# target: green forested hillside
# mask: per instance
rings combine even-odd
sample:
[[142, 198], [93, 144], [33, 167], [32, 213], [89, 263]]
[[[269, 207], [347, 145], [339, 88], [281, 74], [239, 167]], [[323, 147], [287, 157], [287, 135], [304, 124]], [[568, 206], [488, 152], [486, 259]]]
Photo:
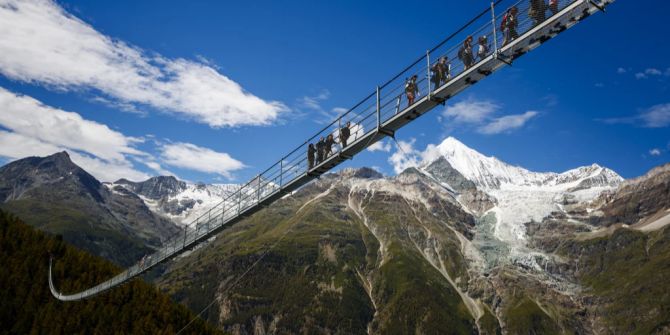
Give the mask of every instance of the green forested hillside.
[[[0, 211], [0, 334], [174, 334], [194, 317], [185, 307], [176, 304], [149, 284], [137, 280], [91, 299], [80, 302], [62, 303], [51, 296], [48, 285], [48, 271], [49, 255], [53, 254], [56, 260], [54, 271], [55, 284], [64, 294], [82, 289], [108, 278], [119, 270], [108, 262], [66, 245], [62, 240], [37, 231], [6, 212]], [[219, 332], [198, 319], [183, 334], [215, 334]]]

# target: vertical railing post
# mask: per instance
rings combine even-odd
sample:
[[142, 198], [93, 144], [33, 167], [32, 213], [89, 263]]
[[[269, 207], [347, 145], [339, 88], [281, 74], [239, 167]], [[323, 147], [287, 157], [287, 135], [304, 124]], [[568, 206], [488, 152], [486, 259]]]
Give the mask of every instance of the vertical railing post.
[[498, 58], [497, 36], [496, 21], [495, 10], [495, 6], [494, 2], [491, 2], [491, 14], [492, 18], [493, 36], [494, 57], [494, 60]]
[[381, 128], [381, 121], [380, 102], [380, 88], [378, 85], [376, 88], [376, 106], [377, 126], [377, 132], [379, 132]]
[[221, 222], [220, 226], [224, 226], [223, 225], [225, 221], [226, 201], [224, 200], [222, 204], [222, 211], [221, 218]]
[[[182, 228], [184, 229], [184, 234], [183, 247], [181, 248], [185, 247], [187, 234], [187, 227]], [[196, 223], [197, 225], [197, 222]]]
[[241, 210], [241, 206], [242, 190], [243, 186], [240, 186], [239, 190], [238, 188], [238, 215], [240, 214]]
[[[283, 162], [284, 158], [283, 157], [280, 161], [280, 177], [279, 188], [281, 189], [283, 186]], [[309, 167], [308, 168], [309, 170]]]
[[261, 191], [261, 176], [259, 173], [258, 177], [258, 181], [257, 198], [257, 204], [260, 203]]
[[206, 234], [209, 230], [209, 226], [211, 221], [211, 211], [213, 210], [210, 210], [208, 218], [206, 225], [205, 232]]
[[342, 144], [342, 140], [340, 136], [340, 132], [342, 128], [342, 116], [339, 116], [338, 119], [338, 125], [336, 133], [339, 141], [340, 143], [340, 152], [341, 152], [343, 148]]
[[427, 94], [428, 100], [431, 100], [432, 91], [431, 90], [431, 68], [430, 55], [430, 51], [426, 49], [426, 57], [427, 63], [426, 76], [428, 89], [427, 90]]

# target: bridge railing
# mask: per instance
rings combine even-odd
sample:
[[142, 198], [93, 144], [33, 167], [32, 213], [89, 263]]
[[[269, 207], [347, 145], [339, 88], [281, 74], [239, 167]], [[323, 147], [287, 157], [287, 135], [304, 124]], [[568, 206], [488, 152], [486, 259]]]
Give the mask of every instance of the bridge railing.
[[[533, 28], [536, 22], [529, 14], [532, 0], [498, 0], [453, 34], [420, 57], [406, 68], [378, 87], [365, 98], [331, 122], [285, 156], [251, 180], [244, 184], [218, 204], [198, 217], [179, 232], [165, 241], [160, 249], [143, 265], [159, 261], [202, 237], [266, 198], [280, 191], [284, 186], [301, 177], [320, 164], [316, 158], [311, 166], [307, 155], [308, 145], [317, 143], [320, 138], [333, 137], [332, 149], [325, 160], [341, 152], [343, 148], [340, 137], [340, 129], [350, 123], [351, 136], [348, 140], [348, 145], [377, 131], [377, 126], [389, 120], [409, 107], [405, 87], [407, 78], [417, 75], [418, 93], [414, 102], [419, 101], [467, 70], [463, 60], [458, 57], [463, 42], [471, 35], [473, 66], [492, 54], [504, 49], [505, 33], [500, 28], [502, 19], [509, 8], [516, 7], [518, 24], [516, 30], [519, 36]], [[436, 83], [432, 80], [435, 74], [430, 70], [442, 57], [446, 57], [449, 70], [449, 76], [446, 82]], [[478, 54], [478, 37], [486, 37], [487, 52], [482, 58]], [[558, 11], [576, 2], [583, 2], [583, 0], [558, 0]], [[551, 8], [546, 7], [546, 20], [555, 12]], [[129, 268], [129, 272], [139, 270], [141, 263]]]

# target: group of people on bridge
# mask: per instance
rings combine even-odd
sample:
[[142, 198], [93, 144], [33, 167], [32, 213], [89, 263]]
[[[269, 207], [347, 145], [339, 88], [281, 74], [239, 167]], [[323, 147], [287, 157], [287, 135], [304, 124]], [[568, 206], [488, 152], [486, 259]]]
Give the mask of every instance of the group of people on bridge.
[[[476, 64], [476, 62], [484, 59], [491, 53], [491, 48], [486, 35], [479, 36], [477, 44], [477, 52], [474, 54], [473, 45], [474, 38], [469, 34], [459, 49], [457, 54], [458, 58], [463, 64], [464, 70], [467, 70]], [[500, 25], [500, 30], [503, 34], [503, 47], [518, 38], [518, 19], [519, 11], [516, 6], [511, 6], [505, 13], [502, 18]], [[549, 0], [548, 3], [543, 0], [530, 0], [530, 6], [528, 12], [528, 16], [533, 20], [534, 26], [538, 25], [546, 20], [546, 14], [549, 9], [553, 15], [559, 12], [559, 0]], [[442, 56], [431, 68], [431, 81], [436, 89], [444, 84], [451, 79], [451, 72], [452, 66], [447, 56]], [[417, 82], [418, 76], [414, 75], [405, 79], [405, 95], [407, 99], [407, 107], [415, 103], [416, 97], [420, 95]], [[396, 105], [400, 106], [400, 96]]]
[[351, 135], [351, 123], [349, 120], [343, 127], [339, 128], [339, 133], [337, 139], [337, 141], [333, 134], [330, 134], [325, 137], [321, 136], [318, 142], [308, 144], [307, 154], [308, 168], [310, 170], [315, 166], [321, 163], [333, 154], [333, 146], [339, 141], [343, 150], [347, 146], [347, 142]]
[[[347, 122], [345, 126], [340, 128], [338, 138], [332, 133], [325, 137], [321, 136], [317, 143], [308, 143], [307, 153], [308, 171], [324, 161], [333, 154], [333, 146], [339, 141], [343, 150], [346, 145], [351, 133], [351, 122]], [[468, 70], [491, 54], [491, 47], [488, 36], [485, 34], [478, 37], [476, 54], [473, 45], [474, 39], [472, 35], [468, 35], [458, 50], [457, 57], [462, 62], [464, 70]], [[505, 46], [519, 37], [518, 29], [519, 23], [519, 10], [517, 6], [512, 6], [506, 10], [501, 19], [499, 30], [503, 35], [502, 47]], [[537, 26], [546, 20], [548, 10], [553, 16], [559, 12], [559, 0], [529, 0], [528, 17], [533, 20], [533, 26]], [[447, 55], [439, 58], [437, 62], [430, 67], [430, 81], [436, 89], [447, 83], [452, 77], [452, 65]], [[407, 100], [407, 107], [413, 105], [420, 94], [417, 74], [405, 79], [404, 94]], [[400, 109], [401, 94], [397, 97], [396, 108], [396, 114]]]

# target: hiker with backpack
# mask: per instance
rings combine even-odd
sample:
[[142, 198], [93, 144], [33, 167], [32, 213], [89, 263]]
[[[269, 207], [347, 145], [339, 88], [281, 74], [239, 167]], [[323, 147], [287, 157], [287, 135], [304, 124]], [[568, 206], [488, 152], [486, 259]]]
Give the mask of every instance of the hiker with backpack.
[[334, 134], [329, 134], [326, 139], [324, 143], [324, 155], [323, 159], [325, 160], [326, 159], [331, 155], [332, 155], [332, 147], [335, 142], [333, 135]]
[[534, 20], [534, 26], [541, 24], [546, 18], [546, 7], [545, 0], [530, 0], [530, 6], [528, 15]]
[[518, 9], [516, 6], [512, 6], [504, 15], [501, 24], [500, 28], [504, 35], [504, 40], [502, 45], [503, 47], [518, 37], [517, 28], [518, 24], [517, 17], [518, 13]]
[[314, 166], [315, 156], [316, 151], [315, 147], [313, 143], [309, 143], [307, 150], [308, 168], [309, 169], [311, 170]]
[[488, 43], [487, 36], [483, 35], [485, 36], [480, 36], [478, 39], [478, 47], [477, 56], [479, 59], [479, 61], [483, 60], [489, 53], [490, 52], [490, 48]]
[[416, 97], [419, 93], [418, 88], [416, 81], [417, 79], [417, 75], [414, 75], [408, 79], [406, 79], [405, 88], [405, 93], [408, 100], [408, 107], [412, 105], [414, 102]]
[[321, 163], [324, 159], [325, 141], [323, 135], [319, 140], [316, 145], [316, 151], [317, 165]]
[[553, 15], [557, 14], [559, 10], [559, 5], [558, 0], [550, 0], [549, 3], [549, 8]]
[[344, 127], [340, 128], [339, 133], [339, 137], [341, 145], [343, 149], [347, 146], [347, 141], [350, 136], [350, 129], [351, 123], [349, 120]]
[[444, 56], [439, 59], [439, 61], [432, 66], [431, 70], [433, 74], [432, 80], [434, 84], [436, 89], [445, 83], [450, 79], [450, 64], [447, 63], [447, 58], [448, 57]]
[[473, 65], [474, 61], [472, 46], [473, 36], [468, 36], [459, 50], [458, 54], [458, 58], [463, 62], [464, 66], [464, 70], [468, 69]]

